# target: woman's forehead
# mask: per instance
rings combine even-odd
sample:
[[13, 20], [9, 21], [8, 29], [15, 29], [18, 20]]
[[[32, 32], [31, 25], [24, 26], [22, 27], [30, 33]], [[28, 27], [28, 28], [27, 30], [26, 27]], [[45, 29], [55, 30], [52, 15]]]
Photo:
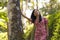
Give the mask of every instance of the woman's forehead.
[[36, 8], [35, 11], [38, 11]]

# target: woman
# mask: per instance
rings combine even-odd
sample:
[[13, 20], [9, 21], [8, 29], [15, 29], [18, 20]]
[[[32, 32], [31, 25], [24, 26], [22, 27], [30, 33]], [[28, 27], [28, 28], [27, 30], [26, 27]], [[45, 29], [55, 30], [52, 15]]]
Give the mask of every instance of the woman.
[[48, 29], [47, 22], [46, 18], [42, 18], [42, 17], [38, 10], [36, 9], [34, 9], [31, 15], [31, 19], [28, 18], [22, 14], [22, 16], [23, 16], [33, 23], [34, 23], [35, 27], [36, 27], [34, 36], [34, 40], [46, 40], [46, 38], [48, 35]]

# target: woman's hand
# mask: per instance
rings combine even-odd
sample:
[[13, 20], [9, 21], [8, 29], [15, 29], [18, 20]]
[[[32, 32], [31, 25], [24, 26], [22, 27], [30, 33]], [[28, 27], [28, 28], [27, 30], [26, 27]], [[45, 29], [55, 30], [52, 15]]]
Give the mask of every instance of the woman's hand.
[[32, 22], [32, 19], [29, 18], [22, 14], [21, 13], [22, 16]]

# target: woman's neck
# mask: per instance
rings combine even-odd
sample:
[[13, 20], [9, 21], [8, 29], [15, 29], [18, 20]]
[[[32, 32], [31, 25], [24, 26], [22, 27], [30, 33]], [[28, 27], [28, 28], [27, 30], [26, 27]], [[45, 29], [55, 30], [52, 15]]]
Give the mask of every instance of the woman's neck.
[[36, 16], [36, 18], [39, 18], [39, 16]]
[[36, 16], [36, 20], [39, 21], [39, 16]]

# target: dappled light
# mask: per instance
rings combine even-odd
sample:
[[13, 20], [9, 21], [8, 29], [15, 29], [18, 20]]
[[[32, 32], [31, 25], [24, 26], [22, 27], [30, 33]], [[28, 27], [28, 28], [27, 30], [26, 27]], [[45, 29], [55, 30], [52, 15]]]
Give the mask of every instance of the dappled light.
[[[17, 9], [12, 10], [11, 9], [9, 11], [14, 11], [14, 13], [16, 13], [17, 14], [18, 12], [16, 12], [20, 10], [20, 14], [17, 16], [15, 15], [15, 17], [19, 17], [20, 14], [22, 13], [23, 14], [27, 17], [29, 18], [31, 18], [31, 14], [32, 14], [32, 12], [34, 9], [38, 9], [43, 18], [44, 17], [47, 18], [48, 21], [49, 36], [47, 37], [47, 40], [60, 40], [60, 0], [20, 0], [19, 2], [20, 2], [20, 9], [17, 8]], [[11, 29], [8, 28], [8, 22], [9, 22], [9, 20], [11, 20], [11, 17], [13, 19], [14, 17], [13, 15], [12, 12], [11, 12], [11, 14], [9, 14], [8, 10], [7, 10], [8, 8], [7, 8], [7, 5], [8, 5], [8, 0], [0, 0], [0, 40], [10, 40], [7, 38], [10, 37], [10, 35], [12, 35], [12, 34], [10, 34], [8, 35], [8, 29], [9, 29], [9, 33], [11, 33], [11, 29], [14, 29], [10, 27]], [[21, 17], [21, 20], [20, 20], [21, 21], [20, 24], [22, 25], [22, 27], [20, 26], [21, 28], [20, 29], [17, 29], [18, 27], [16, 27], [17, 30], [20, 30], [22, 33], [24, 35], [22, 37], [24, 40], [33, 40], [34, 37], [33, 33], [34, 34], [35, 25], [25, 18], [22, 15], [20, 16]], [[19, 24], [19, 18], [18, 21], [16, 21]], [[13, 30], [14, 32], [18, 32], [15, 30], [15, 31]], [[12, 22], [10, 21], [10, 23], [12, 23]], [[9, 17], [9, 15], [11, 16]], [[12, 21], [15, 22], [15, 21]], [[11, 5], [10, 5], [12, 7]], [[18, 7], [17, 5], [16, 5]], [[21, 23], [22, 22], [22, 24]], [[11, 24], [11, 25], [13, 25]], [[17, 1], [17, 0], [16, 0]], [[14, 5], [13, 5], [14, 6]], [[10, 7], [9, 8], [10, 8]], [[18, 9], [18, 10], [17, 9]], [[15, 11], [14, 10], [15, 10]], [[17, 10], [17, 11], [16, 11]], [[9, 17], [9, 18], [8, 17]], [[13, 18], [12, 17], [13, 17]], [[10, 19], [9, 18], [10, 18]], [[15, 20], [15, 19], [14, 19]], [[14, 23], [13, 23], [14, 24]], [[10, 25], [10, 24], [9, 24]], [[16, 25], [17, 26], [17, 25]], [[13, 27], [13, 26], [12, 26]], [[20, 29], [21, 29], [21, 30]], [[21, 35], [21, 34], [20, 34]], [[13, 36], [14, 37], [14, 36]], [[21, 37], [20, 38], [21, 38]]]

